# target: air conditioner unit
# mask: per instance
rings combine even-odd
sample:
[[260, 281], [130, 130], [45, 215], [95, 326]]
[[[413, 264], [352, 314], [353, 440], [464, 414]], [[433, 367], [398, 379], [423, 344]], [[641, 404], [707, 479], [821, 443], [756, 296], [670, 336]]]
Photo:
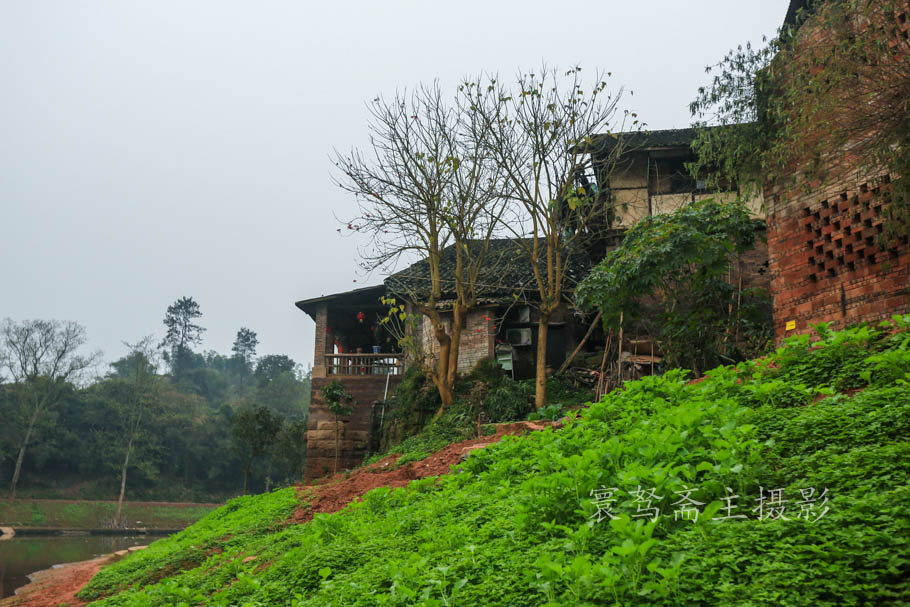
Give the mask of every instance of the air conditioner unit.
[[506, 333], [506, 340], [510, 345], [518, 346], [531, 345], [532, 341], [531, 328], [517, 328], [515, 329], [508, 329]]
[[518, 308], [517, 313], [517, 317], [516, 322], [521, 323], [530, 323], [530, 306], [523, 306]]

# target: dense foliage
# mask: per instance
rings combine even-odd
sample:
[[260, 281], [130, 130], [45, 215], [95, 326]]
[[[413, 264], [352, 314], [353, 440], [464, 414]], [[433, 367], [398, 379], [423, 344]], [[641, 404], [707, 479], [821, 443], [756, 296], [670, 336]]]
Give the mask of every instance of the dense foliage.
[[[257, 492], [274, 482], [293, 482], [301, 479], [305, 458], [305, 422], [309, 399], [309, 376], [285, 355], [266, 355], [255, 359], [255, 333], [246, 328], [240, 331], [232, 357], [211, 351], [200, 353], [191, 350], [192, 339], [165, 343], [173, 372], [164, 375], [151, 361], [155, 353], [135, 350], [111, 364], [107, 373], [88, 382], [57, 381], [55, 402], [37, 415], [22, 466], [20, 497], [117, 499], [125, 452], [129, 448], [126, 500], [219, 501], [244, 489], [246, 479]], [[26, 380], [0, 382], [0, 409], [5, 417], [0, 425], [0, 472], [6, 480], [12, 475], [19, 446], [31, 420], [33, 389]], [[169, 332], [181, 326], [171, 315], [186, 298], [169, 307], [165, 325]], [[269, 431], [259, 442], [265, 446], [252, 445], [249, 437], [264, 428]], [[179, 377], [174, 365], [179, 350]], [[266, 415], [269, 423], [256, 425]], [[37, 379], [47, 383], [45, 374]]]
[[[535, 389], [533, 380], [512, 381], [492, 359], [484, 359], [469, 373], [459, 379], [455, 386], [455, 403], [436, 419], [431, 419], [439, 406], [438, 394], [421, 370], [411, 367], [381, 413], [381, 424], [376, 429], [381, 437], [379, 452], [371, 457], [368, 462], [376, 461], [392, 453], [400, 454], [399, 464], [421, 459], [453, 442], [474, 438], [479, 433], [485, 433], [487, 424], [520, 420], [534, 414], [533, 397]], [[568, 405], [582, 402], [590, 397], [590, 392], [581, 390], [558, 378], [549, 378], [547, 389], [551, 404], [547, 410], [550, 415], [558, 414]]]
[[[607, 605], [766, 606], [903, 605], [910, 590], [910, 463], [910, 317], [873, 330], [865, 326], [836, 333], [819, 326], [819, 341], [794, 337], [768, 358], [712, 370], [702, 382], [688, 382], [682, 371], [632, 382], [574, 416], [563, 429], [507, 439], [472, 455], [454, 474], [412, 482], [406, 489], [376, 489], [338, 514], [319, 515], [306, 524], [283, 524], [297, 501], [292, 489], [233, 501], [194, 526], [101, 571], [82, 592], [83, 599], [103, 599], [97, 605], [433, 605]], [[639, 487], [662, 497], [646, 504], [632, 499]], [[767, 498], [776, 489], [784, 490], [776, 513]], [[606, 488], [616, 488], [612, 500], [594, 503]], [[695, 509], [699, 517], [673, 515]]]
[[755, 354], [754, 348], [763, 346], [768, 340], [770, 329], [770, 310], [767, 293], [743, 287], [731, 272], [739, 257], [753, 246], [760, 236], [761, 222], [754, 220], [742, 202], [707, 199], [684, 206], [674, 213], [645, 217], [627, 232], [621, 244], [590, 272], [575, 291], [582, 307], [601, 309], [605, 326], [618, 330], [622, 324], [634, 334], [649, 336], [659, 344], [670, 365], [702, 371], [722, 363], [736, 362]]
[[[893, 178], [910, 173], [910, 40], [907, 35], [908, 8], [905, 0], [813, 0], [797, 15], [797, 25], [785, 27], [762, 46], [745, 45], [729, 52], [719, 63], [707, 69], [714, 75], [710, 86], [702, 87], [689, 108], [702, 125], [722, 127], [701, 130], [693, 146], [700, 158], [692, 168], [707, 178], [710, 185], [737, 183], [741, 190], [760, 190], [769, 187], [815, 189], [821, 180], [852, 179], [852, 170], [872, 177], [888, 172]], [[891, 188], [892, 203], [883, 239], [889, 240], [910, 235], [910, 181], [898, 180]]]

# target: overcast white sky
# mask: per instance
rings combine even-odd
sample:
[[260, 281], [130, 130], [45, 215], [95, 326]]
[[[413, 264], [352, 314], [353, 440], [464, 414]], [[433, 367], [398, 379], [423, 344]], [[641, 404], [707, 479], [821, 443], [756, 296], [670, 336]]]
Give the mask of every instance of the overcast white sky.
[[367, 99], [437, 78], [446, 86], [485, 70], [506, 75], [541, 64], [611, 70], [613, 83], [634, 91], [624, 102], [654, 129], [689, 126], [688, 103], [706, 79], [703, 66], [718, 61], [730, 47], [773, 33], [783, 20], [789, 0], [675, 0], [571, 2], [507, 1], [373, 1], [321, 2], [144, 0], [76, 1], [0, 0], [0, 317], [74, 319], [86, 327], [91, 345], [113, 360], [125, 353], [121, 342], [163, 332], [162, 318], [168, 305], [181, 296], [192, 296], [202, 306], [206, 348], [228, 353], [239, 326], [258, 331], [261, 353], [285, 353], [304, 365], [312, 361], [313, 323], [292, 302], [364, 285], [357, 273], [354, 242], [338, 236], [333, 212], [345, 216], [353, 207], [351, 197], [332, 185], [329, 152], [365, 142]]

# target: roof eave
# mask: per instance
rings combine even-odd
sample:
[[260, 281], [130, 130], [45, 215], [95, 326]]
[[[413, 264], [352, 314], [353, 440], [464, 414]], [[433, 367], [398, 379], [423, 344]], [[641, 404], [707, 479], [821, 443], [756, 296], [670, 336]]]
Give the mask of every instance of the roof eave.
[[296, 301], [294, 305], [315, 320], [315, 315], [319, 304], [354, 294], [363, 294], [373, 290], [380, 292], [384, 292], [385, 288], [384, 284], [379, 284], [343, 292], [336, 293], [303, 300]]

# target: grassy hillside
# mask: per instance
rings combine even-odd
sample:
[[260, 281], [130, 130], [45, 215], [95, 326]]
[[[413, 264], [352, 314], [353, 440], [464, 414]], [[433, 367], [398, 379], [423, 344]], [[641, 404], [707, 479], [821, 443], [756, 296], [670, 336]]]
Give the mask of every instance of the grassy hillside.
[[[299, 502], [293, 489], [234, 500], [190, 528], [100, 572], [81, 593], [101, 605], [479, 605], [807, 605], [905, 605], [910, 586], [910, 318], [896, 319], [895, 326], [830, 333], [822, 328], [818, 343], [795, 337], [769, 358], [711, 372], [706, 380], [690, 384], [680, 372], [636, 382], [590, 406], [561, 429], [508, 439], [474, 454], [454, 474], [412, 482], [406, 489], [373, 491], [344, 511], [298, 525], [283, 524]], [[784, 511], [765, 501], [760, 510], [782, 517], [759, 521], [758, 497], [783, 488]], [[658, 497], [635, 501], [639, 487]], [[594, 498], [602, 497], [599, 523]], [[610, 495], [591, 491], [616, 488]]]

